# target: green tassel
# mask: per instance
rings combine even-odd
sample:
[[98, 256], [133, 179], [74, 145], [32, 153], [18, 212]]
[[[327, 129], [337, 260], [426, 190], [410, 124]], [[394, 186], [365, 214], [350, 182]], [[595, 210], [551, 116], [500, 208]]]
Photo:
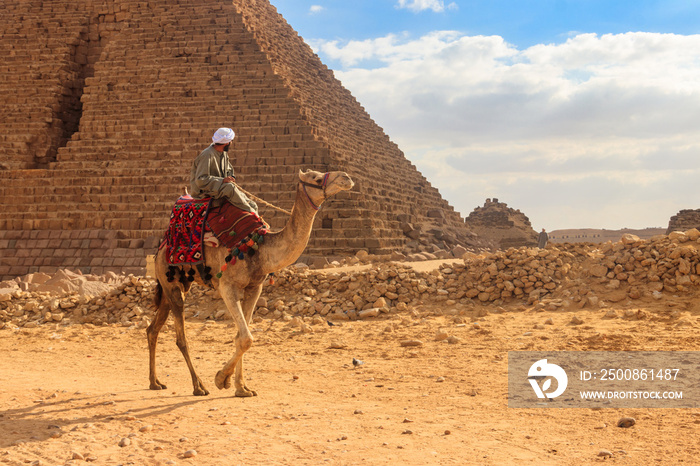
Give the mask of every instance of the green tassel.
[[222, 272], [219, 272], [216, 274], [216, 278], [220, 279], [222, 276]]

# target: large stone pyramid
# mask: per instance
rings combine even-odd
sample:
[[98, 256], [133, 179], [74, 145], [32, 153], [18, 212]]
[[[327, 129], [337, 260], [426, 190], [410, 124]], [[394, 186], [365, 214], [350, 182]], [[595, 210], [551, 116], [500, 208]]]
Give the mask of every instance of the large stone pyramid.
[[[4, 0], [0, 5], [0, 92], [0, 279], [38, 271], [52, 272], [59, 268], [77, 269], [86, 273], [143, 272], [146, 254], [153, 254], [168, 221], [170, 207], [188, 183], [190, 162], [209, 143], [212, 132], [222, 125], [237, 130], [232, 154], [240, 186], [283, 209], [291, 209], [298, 169], [345, 170], [355, 179], [356, 187], [323, 205], [305, 255], [343, 256], [363, 248], [372, 253], [384, 253], [403, 247], [409, 239], [404, 234], [406, 223], [436, 225], [443, 235], [466, 241], [468, 233], [462, 219], [409, 161], [267, 0], [75, 0]], [[286, 215], [264, 208], [260, 213], [275, 229], [284, 225]]]

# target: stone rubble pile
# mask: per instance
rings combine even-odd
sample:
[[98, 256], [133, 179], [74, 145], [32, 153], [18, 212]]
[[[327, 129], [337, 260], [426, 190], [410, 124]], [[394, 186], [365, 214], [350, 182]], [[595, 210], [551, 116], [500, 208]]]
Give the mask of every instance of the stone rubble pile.
[[[99, 295], [84, 294], [74, 289], [62, 292], [56, 289], [39, 291], [23, 291], [24, 285], [7, 289], [8, 282], [0, 282], [0, 327], [14, 328], [19, 327], [32, 328], [44, 323], [59, 323], [67, 325], [73, 323], [87, 323], [96, 325], [111, 324], [120, 324], [124, 326], [136, 325], [142, 327], [147, 326], [151, 313], [149, 307], [153, 299], [153, 288], [156, 282], [150, 278], [115, 276], [110, 287], [102, 289]], [[17, 284], [25, 283], [20, 280]]]
[[[314, 270], [303, 264], [296, 264], [274, 275], [274, 284], [266, 285], [257, 306], [256, 315], [265, 318], [315, 317], [329, 320], [368, 319], [391, 313], [413, 312], [418, 308], [430, 308], [434, 313], [463, 314], [479, 305], [491, 306], [496, 312], [502, 312], [505, 306], [536, 306], [552, 311], [569, 308], [605, 308], [611, 303], [633, 302], [640, 299], [660, 299], [667, 295], [693, 292], [700, 283], [700, 231], [695, 229], [644, 240], [632, 235], [624, 235], [620, 242], [599, 244], [582, 243], [551, 246], [545, 249], [522, 248], [479, 254], [466, 253], [462, 259], [443, 264], [429, 272], [416, 271], [410, 264], [387, 260], [348, 270], [336, 269]], [[0, 282], [0, 328], [34, 327], [43, 323], [88, 323], [96, 325], [147, 326], [152, 313], [154, 279], [130, 276], [111, 282], [116, 284], [106, 293], [96, 296], [70, 291], [60, 294], [43, 291], [32, 291], [17, 278], [14, 288], [7, 288], [8, 282]], [[217, 320], [230, 318], [217, 292], [194, 285], [188, 297], [185, 310], [186, 317]], [[357, 255], [353, 264], [367, 263], [368, 258], [365, 253]]]

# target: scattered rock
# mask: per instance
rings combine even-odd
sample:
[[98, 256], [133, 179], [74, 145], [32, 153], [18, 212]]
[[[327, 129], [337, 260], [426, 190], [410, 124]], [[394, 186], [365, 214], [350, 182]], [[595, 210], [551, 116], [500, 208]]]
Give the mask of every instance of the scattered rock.
[[599, 457], [608, 458], [612, 458], [613, 456], [612, 452], [608, 451], [610, 450], [601, 449], [598, 453], [597, 456]]
[[573, 316], [570, 322], [573, 325], [579, 325], [585, 322], [580, 318], [577, 316]]
[[415, 339], [412, 339], [408, 340], [403, 340], [400, 342], [400, 346], [405, 347], [414, 347], [423, 346], [423, 342], [420, 340]]
[[438, 332], [437, 332], [435, 337], [435, 341], [443, 341], [449, 338], [448, 332], [440, 331]]
[[629, 428], [635, 425], [636, 424], [636, 420], [634, 418], [630, 417], [623, 417], [617, 421], [617, 427], [625, 428]]

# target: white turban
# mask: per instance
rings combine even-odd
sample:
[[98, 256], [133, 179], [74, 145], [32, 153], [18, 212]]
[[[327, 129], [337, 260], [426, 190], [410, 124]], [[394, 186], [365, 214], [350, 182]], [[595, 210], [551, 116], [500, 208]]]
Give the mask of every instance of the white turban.
[[214, 144], [225, 144], [230, 142], [234, 139], [235, 135], [234, 131], [230, 128], [219, 128], [214, 134], [212, 138]]

